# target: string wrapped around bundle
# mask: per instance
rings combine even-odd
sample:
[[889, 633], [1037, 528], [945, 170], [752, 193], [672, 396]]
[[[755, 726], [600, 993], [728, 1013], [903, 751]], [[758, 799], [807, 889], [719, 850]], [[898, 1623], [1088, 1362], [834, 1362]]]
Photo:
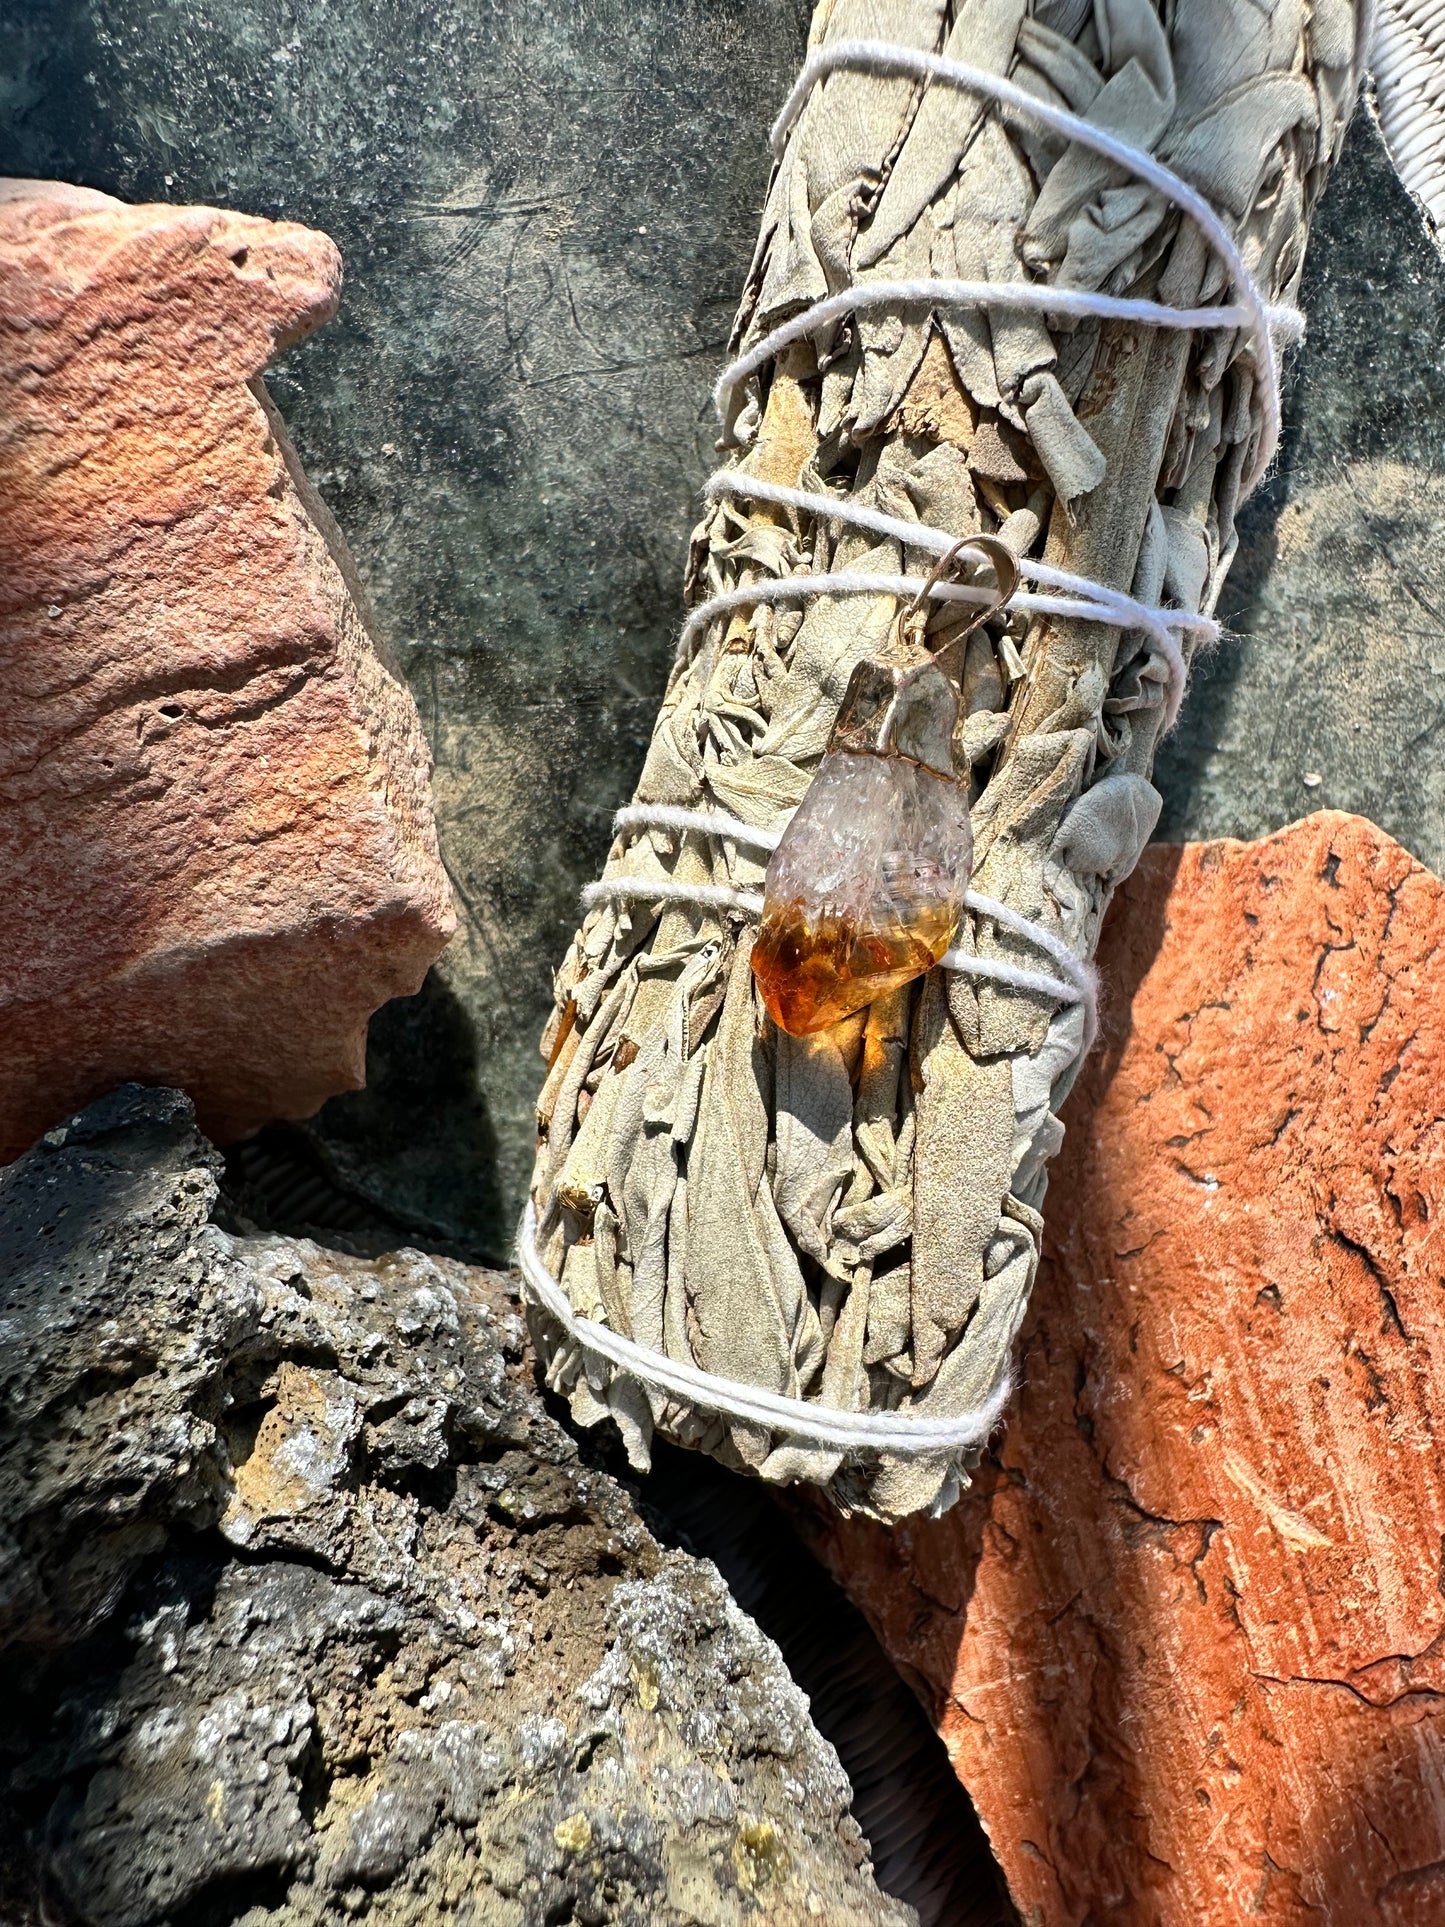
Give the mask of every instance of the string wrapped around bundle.
[[725, 456], [692, 543], [682, 638], [636, 793], [557, 979], [533, 1189], [519, 1249], [537, 1340], [580, 1422], [615, 1421], [640, 1466], [655, 1430], [772, 1480], [822, 1483], [839, 1504], [890, 1519], [951, 1503], [1005, 1409], [1012, 1347], [1038, 1263], [1048, 1163], [1063, 1139], [1058, 1114], [1096, 1029], [1092, 959], [1104, 910], [1158, 820], [1150, 773], [1235, 549], [1235, 515], [1279, 441], [1279, 350], [1292, 337], [1307, 225], [1355, 99], [1369, 23], [1351, 0], [824, 0], [805, 67], [775, 129], [776, 166], [718, 400]]

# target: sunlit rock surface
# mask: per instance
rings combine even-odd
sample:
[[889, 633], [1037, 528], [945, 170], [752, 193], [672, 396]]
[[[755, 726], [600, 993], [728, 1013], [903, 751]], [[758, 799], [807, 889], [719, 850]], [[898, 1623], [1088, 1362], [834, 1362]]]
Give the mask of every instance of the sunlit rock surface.
[[375, 650], [345, 547], [302, 473], [258, 382], [266, 363], [335, 313], [342, 264], [324, 233], [205, 207], [134, 206], [55, 183], [0, 180], [0, 902], [0, 1161], [12, 1158], [70, 1111], [128, 1078], [185, 1087], [211, 1135], [227, 1142], [277, 1118], [303, 1118], [363, 1080], [367, 1018], [383, 1002], [417, 990], [455, 925], [431, 807], [428, 753], [412, 697]]
[[1390, 166], [1376, 129], [1361, 108], [1311, 234], [1302, 299], [1309, 329], [1286, 392], [1286, 438], [1274, 473], [1240, 519], [1241, 547], [1227, 584], [1222, 614], [1232, 634], [1197, 668], [1180, 723], [1161, 753], [1156, 776], [1165, 801], [1157, 838], [1259, 837], [1308, 812], [1327, 806], [1368, 816], [1439, 873], [1445, 873], [1445, 679], [1445, 552], [1438, 535], [1445, 509], [1445, 265]]

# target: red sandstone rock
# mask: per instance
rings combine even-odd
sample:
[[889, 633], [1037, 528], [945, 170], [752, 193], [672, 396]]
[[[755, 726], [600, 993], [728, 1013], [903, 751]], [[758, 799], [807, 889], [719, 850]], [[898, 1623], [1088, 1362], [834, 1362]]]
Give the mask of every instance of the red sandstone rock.
[[1068, 1138], [1047, 1203], [1052, 1238], [1021, 1347], [1022, 1388], [1000, 1448], [953, 1514], [890, 1532], [862, 1522], [822, 1527], [827, 1555], [933, 1709], [1030, 1927], [1439, 1927], [1445, 1916], [1445, 1254], [1441, 1239], [1445, 1114], [1445, 886], [1369, 822], [1326, 812], [1261, 842], [1151, 849], [1111, 913], [1102, 962], [1110, 1003], [1104, 1043], [1067, 1108]]
[[335, 313], [341, 268], [335, 245], [317, 232], [204, 208], [125, 205], [85, 190], [13, 182], [0, 189], [0, 949], [0, 1158], [13, 1156], [47, 1126], [123, 1078], [179, 1085], [191, 1093], [208, 1133], [232, 1138], [273, 1117], [309, 1115], [329, 1094], [362, 1082], [366, 1018], [384, 1000], [416, 989], [454, 923], [429, 803], [429, 762], [412, 699], [378, 659], [363, 620], [343, 543], [301, 472], [258, 378], [269, 359]]

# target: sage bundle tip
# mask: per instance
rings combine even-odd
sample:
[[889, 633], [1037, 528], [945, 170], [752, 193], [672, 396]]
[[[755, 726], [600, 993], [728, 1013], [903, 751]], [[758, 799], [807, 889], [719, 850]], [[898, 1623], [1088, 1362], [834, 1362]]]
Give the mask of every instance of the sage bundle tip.
[[538, 1344], [580, 1422], [615, 1421], [640, 1466], [655, 1429], [771, 1480], [820, 1482], [839, 1504], [890, 1518], [950, 1504], [1003, 1412], [1014, 1340], [1038, 1262], [1048, 1162], [1063, 1138], [1058, 1113], [1094, 1031], [1091, 961], [1105, 907], [1158, 820], [1150, 770], [1232, 557], [1237, 506], [1268, 461], [1279, 424], [1277, 340], [1291, 336], [1307, 224], [1357, 93], [1365, 20], [1351, 0], [959, 0], [835, 0], [817, 10], [804, 73], [778, 124], [778, 159], [719, 397], [728, 463], [710, 482], [685, 585], [690, 611], [636, 793], [558, 977], [522, 1261]]

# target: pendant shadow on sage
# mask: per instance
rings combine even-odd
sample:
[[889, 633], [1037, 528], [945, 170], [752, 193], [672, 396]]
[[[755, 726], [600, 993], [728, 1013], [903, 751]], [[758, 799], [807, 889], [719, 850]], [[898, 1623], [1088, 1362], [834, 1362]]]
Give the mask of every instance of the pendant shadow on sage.
[[[971, 538], [945, 555], [911, 608], [901, 615], [888, 656], [861, 661], [853, 672], [823, 760], [767, 867], [763, 912], [751, 962], [766, 1009], [781, 1029], [798, 1036], [824, 1029], [935, 967], [953, 943], [962, 915], [973, 862], [967, 770], [956, 771], [954, 745], [961, 707], [955, 666], [962, 637], [1005, 604], [1018, 584], [1017, 565], [1010, 551], [990, 538]], [[984, 549], [997, 577], [997, 592], [971, 623], [933, 655], [923, 641], [933, 587], [966, 548]]]

